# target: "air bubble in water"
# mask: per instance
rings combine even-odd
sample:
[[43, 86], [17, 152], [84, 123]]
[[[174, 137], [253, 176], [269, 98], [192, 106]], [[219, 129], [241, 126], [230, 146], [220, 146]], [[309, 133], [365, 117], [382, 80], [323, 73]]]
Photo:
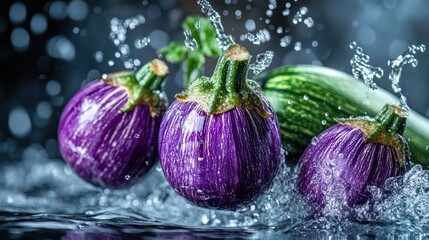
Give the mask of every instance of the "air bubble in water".
[[389, 74], [389, 80], [391, 81], [393, 92], [400, 94], [400, 100], [399, 104], [405, 111], [408, 116], [410, 110], [407, 104], [407, 98], [403, 95], [402, 90], [399, 85], [400, 78], [402, 73], [403, 67], [408, 64], [411, 64], [412, 67], [416, 67], [418, 65], [418, 61], [415, 56], [418, 52], [422, 53], [426, 51], [426, 46], [423, 44], [419, 45], [410, 45], [407, 51], [400, 55], [394, 60], [388, 61], [388, 65], [392, 68]]
[[267, 68], [271, 63], [274, 56], [274, 52], [270, 51], [266, 51], [265, 53], [258, 54], [256, 57], [256, 62], [249, 65], [249, 69], [251, 69], [255, 75], [257, 75]]
[[374, 81], [374, 77], [378, 78], [382, 77], [384, 73], [382, 69], [379, 67], [375, 67], [370, 65], [369, 62], [370, 59], [368, 55], [364, 54], [362, 48], [358, 46], [356, 42], [351, 42], [349, 46], [351, 50], [352, 49], [356, 49], [356, 53], [350, 61], [350, 62], [352, 69], [352, 73], [355, 78], [358, 79], [362, 77], [365, 83], [365, 84], [369, 86], [371, 90], [373, 90], [377, 89], [377, 85]]
[[292, 24], [297, 24], [303, 21], [304, 16], [306, 15], [308, 11], [307, 7], [303, 6], [305, 7], [301, 7], [296, 13], [292, 21], [294, 23]]

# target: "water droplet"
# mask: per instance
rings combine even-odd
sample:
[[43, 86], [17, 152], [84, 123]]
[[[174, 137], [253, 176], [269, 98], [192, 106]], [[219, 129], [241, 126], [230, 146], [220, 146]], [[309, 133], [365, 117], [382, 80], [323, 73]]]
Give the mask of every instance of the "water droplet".
[[17, 137], [21, 138], [27, 136], [31, 131], [32, 127], [31, 125], [31, 121], [27, 111], [22, 107], [17, 107], [12, 110], [9, 115], [8, 124], [11, 133]]
[[144, 38], [140, 38], [136, 39], [135, 44], [135, 46], [138, 50], [139, 49], [146, 47], [150, 42], [150, 38], [146, 37], [142, 37]]
[[298, 42], [295, 42], [294, 49], [296, 51], [301, 51], [302, 49], [302, 43], [300, 41], [296, 41]]
[[256, 34], [249, 33], [245, 33], [247, 34], [241, 36], [240, 38], [242, 41], [247, 40], [251, 42], [256, 45], [260, 45], [262, 43], [268, 42], [271, 38], [271, 36], [268, 30], [266, 29], [261, 29], [263, 30], [259, 30]]
[[36, 14], [32, 17], [31, 21], [30, 26], [32, 32], [37, 35], [40, 34], [44, 33], [47, 29], [47, 21], [46, 17], [42, 14]]
[[340, 104], [338, 107], [338, 110], [342, 110], [342, 106]]
[[9, 10], [9, 18], [12, 23], [17, 24], [24, 22], [26, 18], [27, 12], [26, 6], [22, 3], [20, 2], [16, 2], [12, 4]]
[[270, 51], [266, 51], [265, 53], [258, 54], [256, 57], [256, 62], [249, 65], [249, 69], [251, 69], [255, 75], [259, 74], [260, 73], [268, 67], [271, 63], [274, 56], [274, 52]]
[[392, 68], [389, 74], [389, 80], [391, 81], [391, 85], [394, 92], [399, 94], [400, 98], [399, 104], [404, 110], [408, 116], [410, 110], [407, 102], [407, 98], [403, 95], [401, 87], [400, 88], [399, 83], [402, 72], [403, 67], [408, 64], [411, 64], [412, 67], [416, 67], [418, 65], [418, 61], [415, 56], [418, 52], [422, 53], [426, 51], [426, 46], [422, 44], [420, 45], [410, 45], [407, 51], [400, 55], [394, 60], [388, 61], [388, 65]]
[[188, 29], [187, 28], [184, 32], [185, 38], [185, 46], [193, 51], [198, 47], [198, 45], [195, 39], [193, 37], [192, 39], [191, 31]]
[[36, 112], [39, 117], [43, 119], [49, 119], [51, 117], [52, 113], [52, 105], [45, 101], [42, 101], [37, 105]]
[[137, 140], [140, 136], [139, 134], [135, 134], [134, 136]]
[[256, 29], [256, 25], [254, 20], [250, 19], [248, 19], [245, 23], [246, 30], [249, 31], [254, 31]]
[[109, 60], [108, 63], [109, 66], [113, 66], [115, 64], [113, 60]]
[[201, 7], [201, 11], [209, 18], [216, 30], [216, 35], [218, 44], [221, 49], [225, 51], [229, 46], [230, 45], [235, 43], [232, 36], [230, 35], [225, 34], [223, 26], [221, 22], [221, 17], [219, 13], [214, 10], [207, 0], [198, 0], [197, 2]]
[[195, 28], [198, 29], [199, 29], [201, 24], [200, 21], [197, 21], [195, 24]]
[[280, 46], [283, 47], [287, 47], [292, 41], [292, 37], [289, 35], [287, 35], [283, 37], [280, 40]]
[[49, 7], [48, 13], [49, 11], [49, 16], [54, 19], [59, 20], [65, 19], [67, 15], [67, 3], [62, 1], [52, 1]]
[[53, 96], [57, 96], [61, 91], [61, 87], [60, 83], [54, 80], [50, 80], [46, 85], [45, 89], [48, 95]]
[[327, 112], [326, 111], [324, 115], [326, 116], [324, 117], [329, 117], [329, 113]]
[[128, 180], [126, 181], [130, 180], [131, 176], [130, 178], [130, 175], [125, 175], [125, 180]]
[[59, 35], [50, 39], [47, 44], [47, 50], [50, 57], [56, 58], [65, 60], [70, 61], [74, 60], [75, 56], [75, 45], [64, 36]]
[[293, 102], [293, 101], [289, 99], [287, 100], [288, 104], [292, 104]]
[[322, 120], [321, 124], [322, 122], [322, 125], [326, 125], [327, 123], [327, 121], [326, 120]]
[[67, 11], [70, 19], [71, 19], [75, 21], [80, 21], [84, 20], [87, 16], [89, 12], [89, 8], [87, 3], [85, 1], [79, 0], [72, 0], [68, 5]]
[[198, 157], [198, 161], [203, 161], [204, 159], [204, 157]]
[[355, 49], [356, 51], [355, 55], [353, 57], [350, 61], [350, 63], [352, 67], [352, 73], [355, 78], [358, 79], [362, 77], [365, 83], [369, 86], [371, 90], [373, 90], [377, 89], [377, 85], [374, 81], [374, 77], [378, 78], [382, 77], [384, 73], [382, 69], [379, 67], [375, 67], [370, 65], [369, 62], [370, 59], [368, 55], [364, 54], [362, 48], [358, 46], [356, 42], [351, 42], [349, 46], [351, 50], [352, 49]]
[[303, 97], [304, 100], [309, 100], [309, 97], [306, 93]]
[[319, 139], [317, 137], [313, 137], [311, 140], [311, 143], [313, 146], [316, 145]]
[[27, 31], [23, 28], [14, 28], [12, 32], [10, 38], [12, 44], [16, 51], [26, 51], [29, 46], [30, 41], [30, 37]]

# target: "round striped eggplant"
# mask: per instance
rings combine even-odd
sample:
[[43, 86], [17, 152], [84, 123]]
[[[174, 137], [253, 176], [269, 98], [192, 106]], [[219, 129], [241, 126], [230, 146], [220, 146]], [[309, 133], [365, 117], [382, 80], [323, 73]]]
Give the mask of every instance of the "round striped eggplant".
[[165, 93], [161, 91], [161, 83], [168, 73], [168, 69], [164, 62], [156, 59], [143, 66], [138, 72], [123, 72], [111, 74], [105, 79], [91, 83], [78, 92], [68, 103], [63, 112], [59, 124], [58, 135], [60, 152], [65, 160], [74, 170], [81, 177], [94, 185], [109, 188], [123, 188], [131, 186], [153, 166], [156, 161], [157, 154], [158, 134], [162, 116], [168, 103]]
[[298, 191], [318, 206], [323, 207], [330, 202], [334, 201], [350, 207], [365, 203], [371, 196], [367, 189], [368, 186], [382, 187], [386, 179], [403, 174], [409, 167], [409, 156], [407, 143], [402, 136], [406, 121], [405, 112], [399, 107], [395, 105], [386, 105], [375, 118], [364, 117], [352, 119], [343, 119], [337, 120], [338, 123], [329, 128], [313, 139], [299, 160], [298, 171]]
[[166, 113], [161, 125], [159, 140], [160, 161], [165, 177], [175, 191], [191, 202], [202, 207], [220, 209], [237, 209], [250, 202], [258, 196], [269, 187], [276, 173], [281, 160], [281, 142], [277, 117], [256, 82], [247, 79], [247, 72], [250, 55], [245, 48], [238, 45], [232, 45], [219, 60], [212, 78], [202, 77], [195, 80], [187, 91], [176, 95], [176, 99]]

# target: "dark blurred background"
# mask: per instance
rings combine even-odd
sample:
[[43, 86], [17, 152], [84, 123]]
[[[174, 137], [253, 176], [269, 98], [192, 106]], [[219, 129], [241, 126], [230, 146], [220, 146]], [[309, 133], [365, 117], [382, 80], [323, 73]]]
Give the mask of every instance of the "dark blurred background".
[[[133, 66], [137, 67], [158, 56], [155, 51], [173, 41], [185, 41], [180, 24], [187, 15], [202, 15], [197, 1], [160, 0], [127, 1], [121, 0], [87, 1], [80, 0], [62, 1], [2, 1], [0, 8], [0, 161], [19, 159], [21, 151], [27, 146], [36, 144], [46, 149], [51, 158], [58, 158], [56, 131], [61, 112], [67, 102], [82, 86], [106, 73], [122, 70]], [[429, 44], [428, 14], [429, 0], [348, 0], [300, 1], [212, 0], [212, 5], [222, 16], [226, 33], [232, 34], [238, 42], [247, 47], [253, 56], [270, 49], [276, 53], [269, 69], [288, 64], [309, 64], [324, 65], [351, 73], [350, 60], [354, 52], [348, 48], [350, 42], [356, 41], [371, 58], [370, 63], [385, 69], [385, 76], [377, 81], [378, 85], [390, 90], [387, 61], [396, 57], [407, 49], [408, 44]], [[400, 85], [412, 108], [424, 115], [429, 116], [429, 52], [417, 56], [421, 63], [415, 70], [408, 66], [404, 70]], [[133, 29], [128, 27], [125, 40], [121, 38], [120, 47], [116, 46], [110, 36], [112, 18], [137, 21]], [[167, 81], [166, 90], [171, 100], [176, 92], [182, 89], [180, 66], [170, 66], [171, 74]], [[257, 46], [247, 41], [240, 41], [240, 36], [248, 32], [255, 34], [260, 29], [269, 30], [271, 40]], [[303, 6], [309, 11], [304, 16], [305, 23], [293, 24], [293, 18]], [[206, 69], [210, 71], [215, 60], [210, 60]], [[151, 40], [146, 47], [144, 38]]]

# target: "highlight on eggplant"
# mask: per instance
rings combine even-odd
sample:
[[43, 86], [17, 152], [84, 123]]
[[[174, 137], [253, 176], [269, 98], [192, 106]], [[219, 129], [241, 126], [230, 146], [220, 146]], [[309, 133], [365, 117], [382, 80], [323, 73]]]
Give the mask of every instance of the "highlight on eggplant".
[[363, 117], [347, 119], [339, 119], [336, 124], [326, 130], [313, 139], [301, 157], [298, 163], [298, 174], [297, 187], [299, 192], [315, 205], [323, 208], [328, 204], [334, 202], [342, 206], [352, 207], [367, 202], [371, 195], [367, 189], [368, 186], [382, 187], [388, 178], [404, 174], [409, 168], [409, 152], [407, 142], [402, 135], [404, 131], [406, 122], [406, 114], [398, 105], [385, 105], [375, 118]]
[[282, 156], [282, 151], [278, 121], [275, 113], [256, 82], [246, 79], [250, 56], [249, 52], [242, 46], [234, 44], [230, 46], [218, 61], [212, 77], [201, 77], [193, 81], [188, 90], [176, 95], [176, 99], [168, 109], [162, 122], [159, 137], [159, 144], [160, 162], [165, 176], [169, 183], [175, 191], [196, 205], [208, 208], [235, 210], [252, 201], [268, 188], [277, 172]]
[[60, 152], [65, 160], [78, 175], [93, 185], [108, 188], [125, 188], [134, 184], [156, 163], [159, 127], [164, 113], [168, 105], [168, 100], [161, 88], [163, 81], [168, 74], [168, 68], [163, 61], [156, 59], [144, 65], [138, 72], [128, 71], [110, 74], [104, 79], [92, 82], [75, 94], [65, 107], [59, 123], [58, 134]]

